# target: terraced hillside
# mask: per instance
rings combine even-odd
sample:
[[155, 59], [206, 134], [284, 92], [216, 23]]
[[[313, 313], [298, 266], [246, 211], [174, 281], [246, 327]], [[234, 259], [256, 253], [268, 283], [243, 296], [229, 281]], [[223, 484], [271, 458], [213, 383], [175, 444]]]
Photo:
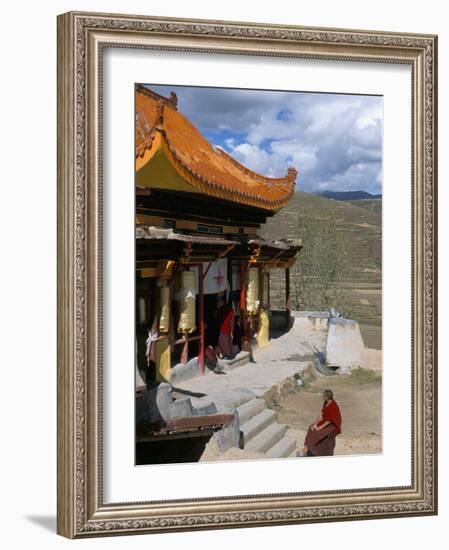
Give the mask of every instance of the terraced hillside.
[[382, 199], [364, 199], [362, 200], [356, 200], [346, 201], [349, 203], [359, 207], [368, 209], [376, 213], [382, 213]]
[[[300, 309], [326, 309], [332, 305], [336, 306], [342, 313], [364, 324], [377, 326], [381, 326], [382, 254], [382, 223], [381, 200], [339, 201], [297, 191], [286, 207], [285, 207], [262, 227], [260, 233], [267, 238], [302, 238], [304, 248], [295, 267], [291, 270], [293, 307]], [[284, 275], [282, 270], [273, 270], [271, 277], [271, 308], [283, 308], [284, 284]]]

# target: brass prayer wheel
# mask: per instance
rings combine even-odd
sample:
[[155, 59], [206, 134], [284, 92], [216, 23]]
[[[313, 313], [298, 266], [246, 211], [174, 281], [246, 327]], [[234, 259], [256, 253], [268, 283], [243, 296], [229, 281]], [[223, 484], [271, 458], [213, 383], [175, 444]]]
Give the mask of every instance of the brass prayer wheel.
[[258, 281], [259, 276], [257, 268], [250, 268], [248, 274], [248, 282], [246, 298], [246, 309], [249, 314], [253, 315], [258, 312], [259, 301], [258, 296], [259, 296]]
[[178, 325], [178, 331], [185, 334], [194, 332], [196, 328], [196, 276], [194, 271], [184, 271], [179, 274], [177, 281], [177, 291], [176, 295], [180, 298], [180, 317]]
[[159, 328], [160, 332], [166, 333], [169, 331], [170, 319], [170, 305], [169, 301], [170, 297], [169, 286], [164, 286], [160, 288], [160, 309]]

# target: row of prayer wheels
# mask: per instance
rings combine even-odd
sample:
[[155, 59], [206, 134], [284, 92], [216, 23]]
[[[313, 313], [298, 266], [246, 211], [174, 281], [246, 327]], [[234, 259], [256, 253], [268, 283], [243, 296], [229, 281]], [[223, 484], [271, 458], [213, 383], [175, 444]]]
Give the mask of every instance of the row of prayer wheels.
[[[195, 310], [196, 290], [196, 280], [194, 271], [182, 271], [175, 277], [174, 292], [174, 299], [180, 302], [180, 318], [178, 324], [178, 332], [185, 334], [193, 333], [196, 329], [196, 314]], [[159, 288], [160, 308], [159, 331], [165, 333], [169, 332], [170, 324], [170, 286], [163, 286]]]
[[[178, 324], [178, 332], [185, 334], [193, 333], [196, 329], [196, 272], [186, 270], [177, 274], [174, 284], [174, 299], [180, 302], [180, 316]], [[257, 314], [259, 307], [259, 277], [257, 268], [249, 268], [246, 298], [246, 310], [248, 314], [253, 315]], [[163, 286], [159, 288], [160, 306], [159, 331], [165, 333], [169, 332], [170, 324], [170, 291], [169, 286]]]

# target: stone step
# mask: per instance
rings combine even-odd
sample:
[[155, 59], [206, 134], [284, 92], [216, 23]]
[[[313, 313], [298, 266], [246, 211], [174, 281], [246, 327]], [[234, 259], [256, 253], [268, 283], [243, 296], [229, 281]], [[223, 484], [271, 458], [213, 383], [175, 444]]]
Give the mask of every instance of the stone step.
[[276, 418], [276, 413], [272, 410], [266, 408], [254, 416], [242, 425], [240, 425], [240, 429], [243, 434], [243, 440], [245, 445], [271, 424], [275, 422]]
[[219, 391], [210, 392], [210, 397], [216, 405], [219, 412], [234, 412], [234, 409], [238, 409], [239, 407], [255, 398], [254, 392], [248, 388], [242, 387], [237, 388], [231, 385], [230, 389], [223, 389]]
[[250, 400], [238, 407], [237, 411], [239, 416], [240, 422], [240, 427], [253, 417], [255, 416], [266, 408], [266, 404], [265, 400], [259, 398], [255, 398]]
[[282, 458], [292, 456], [296, 456], [296, 441], [293, 439], [285, 436], [266, 452], [266, 458]]
[[249, 442], [244, 448], [246, 450], [258, 452], [265, 453], [281, 439], [284, 435], [287, 429], [287, 425], [281, 424], [274, 422], [252, 439]]

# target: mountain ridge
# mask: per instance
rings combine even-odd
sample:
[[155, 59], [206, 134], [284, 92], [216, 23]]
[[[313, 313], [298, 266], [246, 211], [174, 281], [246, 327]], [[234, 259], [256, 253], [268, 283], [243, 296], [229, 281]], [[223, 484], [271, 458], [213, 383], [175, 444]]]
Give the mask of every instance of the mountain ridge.
[[342, 201], [360, 200], [364, 200], [381, 199], [383, 195], [379, 194], [372, 194], [366, 191], [360, 190], [356, 190], [352, 191], [325, 191], [314, 193], [315, 195], [331, 199]]

